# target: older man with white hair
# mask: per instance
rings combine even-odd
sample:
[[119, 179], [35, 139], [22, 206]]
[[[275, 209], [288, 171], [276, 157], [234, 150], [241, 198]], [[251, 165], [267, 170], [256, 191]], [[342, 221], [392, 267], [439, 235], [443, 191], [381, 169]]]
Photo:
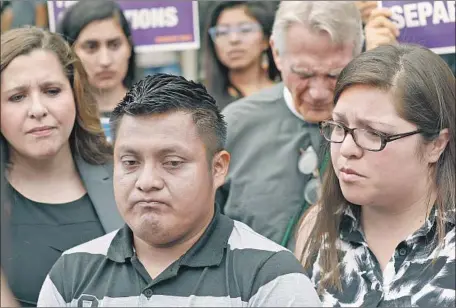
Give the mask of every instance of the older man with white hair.
[[218, 202], [226, 214], [251, 226], [254, 230], [278, 243], [291, 249], [294, 247], [293, 233], [298, 220], [308, 206], [316, 201], [318, 193], [319, 174], [325, 166], [320, 144], [321, 138], [319, 131], [318, 122], [330, 118], [333, 107], [333, 92], [338, 74], [354, 57], [361, 53], [364, 40], [361, 15], [353, 1], [282, 1], [277, 11], [270, 43], [272, 47], [276, 64], [281, 72], [283, 82], [277, 85], [231, 104], [223, 111], [228, 125], [227, 148], [232, 158], [229, 172], [226, 183], [218, 190]]

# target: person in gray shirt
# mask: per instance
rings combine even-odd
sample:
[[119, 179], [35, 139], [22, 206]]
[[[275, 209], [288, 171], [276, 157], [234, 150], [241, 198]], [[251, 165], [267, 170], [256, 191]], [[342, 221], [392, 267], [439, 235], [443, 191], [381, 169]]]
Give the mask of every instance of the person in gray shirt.
[[295, 247], [291, 236], [299, 218], [308, 205], [315, 200], [318, 183], [318, 166], [321, 162], [320, 136], [318, 122], [330, 118], [333, 107], [333, 91], [338, 74], [351, 60], [361, 52], [364, 40], [360, 12], [352, 1], [287, 1], [281, 3], [277, 12], [270, 41], [276, 64], [281, 73], [284, 82], [231, 104], [223, 111], [228, 125], [227, 146], [232, 158], [226, 182], [218, 191], [217, 201], [224, 213], [236, 220], [242, 221], [264, 236], [289, 248]]

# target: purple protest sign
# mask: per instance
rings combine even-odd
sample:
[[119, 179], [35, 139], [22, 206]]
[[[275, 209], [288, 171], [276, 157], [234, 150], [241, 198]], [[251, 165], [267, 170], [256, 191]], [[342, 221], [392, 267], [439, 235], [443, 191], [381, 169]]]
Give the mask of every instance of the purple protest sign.
[[[197, 1], [143, 1], [117, 0], [130, 24], [132, 31], [132, 38], [137, 52], [162, 51], [197, 49], [200, 47], [198, 12]], [[48, 1], [49, 25], [51, 31], [56, 31], [56, 26], [65, 13], [65, 9], [77, 3], [79, 1]]]
[[455, 53], [455, 1], [379, 1], [379, 7], [389, 7], [393, 14], [391, 18], [393, 22], [397, 25], [400, 31], [399, 42], [408, 43], [416, 43], [431, 49], [438, 54], [442, 54]]

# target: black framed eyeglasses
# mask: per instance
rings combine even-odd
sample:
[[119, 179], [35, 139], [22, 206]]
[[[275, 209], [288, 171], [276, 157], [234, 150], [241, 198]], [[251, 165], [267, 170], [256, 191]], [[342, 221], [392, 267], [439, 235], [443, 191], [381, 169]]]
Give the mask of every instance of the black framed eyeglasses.
[[356, 128], [349, 128], [341, 123], [333, 121], [323, 121], [319, 123], [321, 133], [326, 140], [333, 143], [342, 143], [345, 139], [348, 133], [351, 135], [356, 145], [365, 150], [377, 152], [383, 150], [387, 143], [423, 132], [421, 129], [405, 133], [390, 135], [378, 131]]

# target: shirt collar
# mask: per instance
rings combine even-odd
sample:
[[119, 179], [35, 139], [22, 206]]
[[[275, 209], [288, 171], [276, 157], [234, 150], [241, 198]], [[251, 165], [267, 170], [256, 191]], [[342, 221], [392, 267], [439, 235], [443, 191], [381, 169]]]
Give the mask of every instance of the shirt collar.
[[221, 214], [217, 208], [212, 221], [202, 236], [181, 259], [181, 265], [185, 265], [191, 267], [203, 267], [220, 265], [223, 259], [223, 257], [228, 246], [228, 241], [234, 226], [234, 222], [227, 217]]
[[[220, 213], [220, 211], [217, 206], [215, 212], [213, 219], [201, 237], [179, 260], [179, 264], [191, 267], [200, 267], [215, 266], [220, 264], [222, 260], [228, 244], [228, 240], [231, 234], [234, 225], [233, 221]], [[107, 257], [114, 262], [123, 263], [128, 259], [134, 256], [133, 237], [133, 233], [126, 223], [123, 228], [115, 235], [108, 250]]]
[[434, 207], [433, 207], [425, 222], [421, 228], [411, 236], [410, 240], [413, 240], [419, 237], [423, 236], [427, 236], [429, 232], [433, 231], [436, 224], [436, 219], [437, 217], [442, 216], [444, 222], [448, 225], [448, 224], [452, 225], [453, 228], [455, 224], [454, 211], [449, 211], [451, 212], [441, 215], [440, 215], [439, 210]]
[[[364, 241], [364, 237], [362, 231], [360, 227], [360, 214], [361, 208], [356, 205], [349, 205], [343, 209], [343, 215], [341, 220], [340, 229], [340, 235], [341, 239], [348, 241], [360, 243]], [[419, 237], [426, 236], [432, 231], [434, 226], [436, 222], [436, 217], [439, 216], [438, 211], [434, 206], [424, 223], [422, 227], [415, 232], [407, 241], [413, 240]], [[454, 227], [455, 223], [455, 211], [451, 211], [444, 216], [444, 221]]]
[[284, 86], [283, 91], [284, 101], [285, 99], [286, 104], [291, 112], [297, 117], [302, 120], [305, 121], [305, 120], [302, 115], [298, 113], [293, 102], [292, 94], [291, 93], [286, 86]]
[[134, 253], [133, 240], [133, 234], [131, 230], [127, 224], [125, 224], [117, 233], [112, 240], [109, 249], [108, 247], [107, 258], [114, 262], [120, 263], [124, 263], [128, 259], [134, 256], [135, 252]]
[[456, 223], [456, 210], [450, 210], [450, 211], [445, 214], [447, 215], [444, 215], [444, 220], [453, 225], [453, 227]]
[[360, 210], [359, 206], [353, 205], [349, 205], [342, 209], [343, 212], [339, 230], [340, 230], [340, 238], [347, 241], [353, 242], [360, 243], [364, 242], [364, 237], [359, 224], [360, 219], [359, 218]]

